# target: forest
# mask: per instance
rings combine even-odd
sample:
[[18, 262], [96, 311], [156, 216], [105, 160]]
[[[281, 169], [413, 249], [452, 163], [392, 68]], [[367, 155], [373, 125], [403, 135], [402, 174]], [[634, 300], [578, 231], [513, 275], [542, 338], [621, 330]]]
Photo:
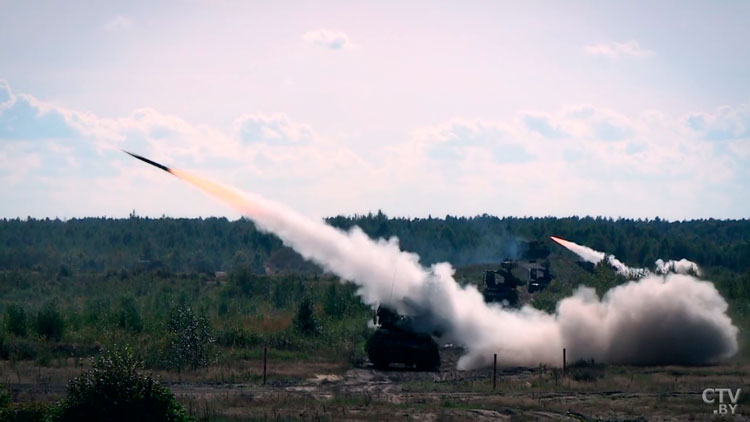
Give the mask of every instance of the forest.
[[[497, 262], [518, 256], [521, 241], [546, 239], [553, 234], [613, 255], [632, 266], [651, 266], [656, 259], [689, 259], [704, 267], [720, 267], [738, 274], [750, 271], [750, 220], [699, 220], [671, 222], [659, 219], [641, 220], [582, 217], [557, 218], [551, 217], [535, 218], [497, 217], [486, 215], [472, 217], [418, 218], [389, 218], [380, 211], [375, 214], [327, 218], [327, 223], [345, 230], [357, 225], [372, 238], [398, 237], [402, 250], [418, 253], [424, 265], [447, 261], [458, 267], [474, 264]], [[62, 270], [88, 273], [139, 269], [159, 269], [181, 273], [211, 273], [230, 270], [235, 265], [249, 266], [256, 274], [317, 270], [284, 245], [276, 236], [262, 232], [249, 220], [230, 221], [225, 218], [185, 219], [138, 217], [134, 211], [129, 219], [88, 218], [67, 220], [35, 219], [0, 219], [0, 270]]]

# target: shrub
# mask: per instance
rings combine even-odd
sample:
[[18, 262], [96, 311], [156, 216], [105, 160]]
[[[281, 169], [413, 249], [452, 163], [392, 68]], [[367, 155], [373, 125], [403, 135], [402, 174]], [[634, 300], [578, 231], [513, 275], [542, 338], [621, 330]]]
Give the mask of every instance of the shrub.
[[244, 294], [248, 296], [252, 296], [258, 291], [259, 283], [256, 276], [252, 272], [248, 266], [242, 266], [233, 270], [230, 274], [230, 283], [239, 289]]
[[254, 333], [250, 333], [240, 327], [231, 327], [220, 333], [217, 340], [217, 343], [223, 346], [230, 347], [252, 347], [260, 345], [262, 342], [262, 338]]
[[0, 408], [0, 422], [45, 422], [54, 420], [53, 413], [54, 407], [44, 403], [34, 402], [28, 402], [26, 403], [14, 403], [3, 409]]
[[69, 267], [65, 264], [61, 264], [57, 274], [57, 278], [58, 280], [63, 278], [70, 277], [72, 276], [72, 272]]
[[69, 382], [67, 397], [61, 403], [59, 412], [60, 422], [75, 421], [165, 421], [174, 422], [191, 420], [173, 394], [149, 375], [140, 372], [141, 363], [135, 359], [130, 349], [126, 348], [122, 351], [106, 351], [94, 361], [92, 369], [86, 371]]
[[205, 317], [197, 317], [189, 306], [184, 305], [175, 307], [171, 310], [168, 322], [168, 328], [171, 335], [169, 347], [167, 365], [181, 369], [187, 366], [193, 369], [209, 365], [208, 347], [214, 340], [208, 322]]
[[11, 403], [11, 397], [9, 392], [2, 386], [0, 386], [0, 409], [5, 408]]
[[335, 283], [330, 284], [326, 291], [323, 304], [324, 313], [329, 316], [338, 319], [342, 318], [347, 313], [347, 304], [345, 296], [349, 294], [345, 291], [341, 295], [336, 281]]
[[62, 315], [54, 302], [50, 302], [37, 316], [37, 332], [41, 337], [58, 341], [62, 340], [65, 328], [65, 322]]
[[295, 329], [302, 334], [307, 335], [318, 335], [321, 331], [320, 327], [312, 302], [309, 297], [305, 297], [300, 303], [298, 307], [297, 314], [295, 315], [294, 322]]
[[36, 343], [28, 340], [24, 340], [16, 339], [15, 341], [6, 343], [5, 350], [0, 352], [0, 356], [5, 355], [6, 358], [12, 361], [19, 361], [33, 359], [37, 358], [39, 354], [39, 348]]
[[597, 363], [592, 359], [590, 360], [579, 360], [570, 365], [569, 370], [573, 379], [582, 382], [593, 382], [604, 376], [605, 364]]
[[7, 311], [7, 318], [6, 322], [8, 331], [16, 336], [23, 337], [27, 335], [27, 318], [25, 310], [22, 306], [13, 304], [8, 306]]
[[143, 329], [143, 322], [135, 304], [135, 300], [131, 297], [127, 296], [122, 299], [121, 304], [118, 321], [118, 326], [123, 329], [135, 333], [140, 333]]

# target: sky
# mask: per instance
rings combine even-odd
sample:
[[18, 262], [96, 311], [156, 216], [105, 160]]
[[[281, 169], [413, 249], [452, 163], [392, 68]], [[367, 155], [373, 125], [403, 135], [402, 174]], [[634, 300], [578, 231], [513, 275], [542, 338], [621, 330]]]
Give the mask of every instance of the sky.
[[505, 2], [389, 1], [256, 2], [250, 1], [96, 2], [0, 1], [0, 214], [0, 218], [72, 218], [92, 216], [127, 217], [131, 212], [150, 217], [240, 216], [181, 181], [121, 153], [122, 148], [243, 190], [259, 193], [315, 217], [383, 211], [390, 216], [417, 217], [455, 215], [659, 217], [671, 220], [750, 217], [750, 29], [750, 2], [638, 1]]

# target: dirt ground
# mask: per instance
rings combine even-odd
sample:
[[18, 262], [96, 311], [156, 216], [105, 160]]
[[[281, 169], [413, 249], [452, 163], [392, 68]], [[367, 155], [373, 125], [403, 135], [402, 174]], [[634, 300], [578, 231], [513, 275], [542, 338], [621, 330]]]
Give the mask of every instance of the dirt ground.
[[[736, 364], [696, 367], [667, 366], [643, 367], [593, 365], [571, 367], [565, 375], [559, 368], [499, 368], [495, 389], [492, 384], [492, 370], [455, 371], [455, 361], [460, 351], [447, 349], [442, 352], [443, 362], [441, 372], [419, 372], [408, 370], [378, 371], [366, 365], [354, 368], [341, 363], [321, 362], [269, 362], [267, 384], [262, 386], [262, 362], [244, 361], [230, 367], [214, 366], [194, 373], [155, 373], [175, 394], [190, 412], [200, 420], [233, 421], [247, 420], [266, 421], [379, 421], [383, 420], [432, 421], [470, 420], [475, 421], [657, 421], [750, 420], [750, 387], [744, 383], [750, 379], [750, 365]], [[82, 370], [79, 362], [63, 361], [49, 367], [35, 366], [33, 362], [12, 363], [0, 361], [0, 381], [13, 392], [14, 399], [20, 401], [54, 401], [65, 395], [66, 381]], [[719, 416], [719, 394], [708, 395], [715, 403], [705, 403], [701, 395], [706, 388], [742, 389], [733, 416]]]

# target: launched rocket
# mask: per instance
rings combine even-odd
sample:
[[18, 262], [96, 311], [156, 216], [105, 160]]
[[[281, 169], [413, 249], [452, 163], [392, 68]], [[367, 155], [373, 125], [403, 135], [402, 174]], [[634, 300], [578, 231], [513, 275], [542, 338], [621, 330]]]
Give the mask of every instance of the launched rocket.
[[143, 161], [156, 167], [169, 173], [173, 174], [172, 170], [168, 167], [158, 163], [139, 155], [130, 152], [125, 150], [121, 150], [131, 156], [135, 158]]

